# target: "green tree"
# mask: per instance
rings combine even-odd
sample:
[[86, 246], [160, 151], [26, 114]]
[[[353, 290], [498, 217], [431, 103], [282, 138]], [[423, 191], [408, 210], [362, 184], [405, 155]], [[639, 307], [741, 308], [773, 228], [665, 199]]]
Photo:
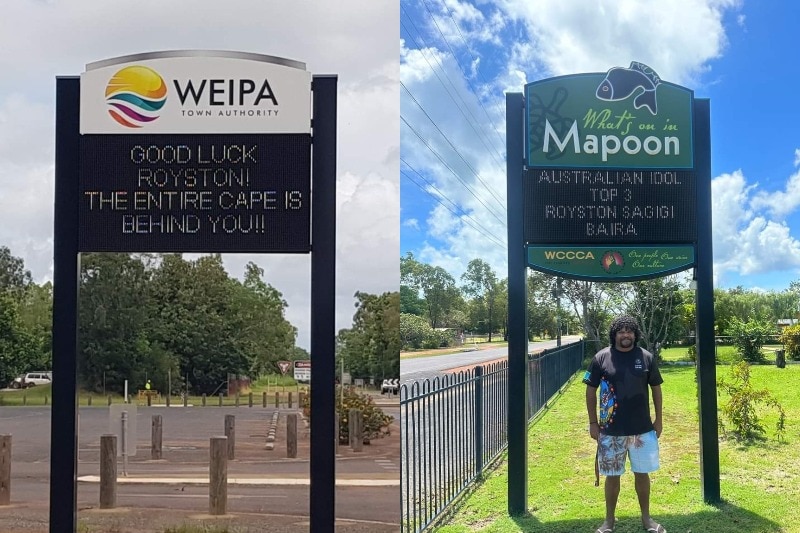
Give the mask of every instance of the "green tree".
[[468, 265], [466, 271], [462, 274], [461, 278], [464, 283], [463, 290], [465, 294], [472, 297], [484, 307], [486, 311], [486, 320], [488, 336], [488, 341], [492, 342], [492, 335], [495, 328], [496, 310], [500, 288], [497, 276], [488, 263], [481, 259], [473, 259]]
[[4, 386], [21, 373], [32, 370], [43, 370], [47, 368], [36, 366], [41, 364], [38, 358], [38, 352], [35, 340], [23, 326], [19, 316], [17, 304], [9, 294], [0, 293], [0, 385]]
[[427, 317], [432, 328], [442, 327], [442, 322], [454, 306], [458, 303], [460, 295], [454, 279], [445, 269], [418, 262], [410, 251], [405, 257], [401, 257], [401, 283], [409, 287], [418, 294], [422, 293], [422, 298], [425, 302]]
[[400, 292], [388, 292], [380, 295], [358, 292], [354, 295], [357, 300], [352, 329], [340, 330], [337, 340], [338, 356], [344, 358], [345, 366], [354, 377], [369, 378], [379, 381], [388, 378], [399, 377], [400, 327]]
[[219, 254], [201, 257], [193, 261], [186, 261], [178, 255], [170, 254], [162, 257], [159, 267], [153, 274], [153, 296], [156, 303], [155, 314], [159, 319], [155, 333], [159, 342], [177, 363], [180, 374], [188, 377], [192, 390], [198, 394], [212, 394], [223, 390], [229, 374], [247, 375], [252, 367], [239, 336], [243, 324], [240, 309], [235, 300], [237, 295], [241, 295], [238, 282], [229, 278]]
[[122, 392], [126, 378], [135, 387], [144, 385], [146, 376], [153, 380], [155, 386], [163, 388], [165, 383], [158, 378], [171, 367], [171, 361], [160, 345], [151, 341], [150, 330], [155, 324], [153, 319], [150, 292], [148, 288], [150, 273], [145, 267], [143, 258], [122, 254], [90, 254], [82, 255], [79, 300], [79, 344], [78, 371], [80, 383], [87, 389], [99, 391], [105, 387]]
[[288, 305], [280, 292], [263, 280], [264, 270], [251, 262], [247, 264], [243, 283], [233, 280], [234, 288], [232, 306], [234, 310], [233, 320], [237, 328], [237, 340], [240, 350], [250, 362], [249, 373], [255, 376], [274, 372], [277, 361], [291, 359], [296, 337], [296, 328], [285, 319], [285, 310]]
[[668, 341], [679, 338], [682, 334], [681, 323], [678, 319], [683, 304], [679, 281], [677, 275], [629, 283], [624, 285], [628, 314], [636, 318], [641, 330], [640, 344], [646, 349], [658, 357], [661, 346]]
[[743, 360], [750, 363], [759, 363], [765, 361], [762, 348], [768, 339], [769, 335], [774, 334], [774, 326], [765, 321], [751, 320], [746, 322], [735, 317], [729, 322], [729, 332], [733, 337], [733, 341], [738, 353]]
[[402, 313], [412, 314], [420, 316], [424, 316], [426, 308], [426, 304], [424, 300], [418, 296], [418, 291], [407, 285], [400, 285], [400, 309]]
[[9, 248], [5, 246], [0, 246], [0, 292], [10, 293], [15, 299], [19, 299], [21, 295], [28, 286], [32, 284], [32, 278], [30, 272], [24, 267], [24, 261], [20, 258], [13, 256]]

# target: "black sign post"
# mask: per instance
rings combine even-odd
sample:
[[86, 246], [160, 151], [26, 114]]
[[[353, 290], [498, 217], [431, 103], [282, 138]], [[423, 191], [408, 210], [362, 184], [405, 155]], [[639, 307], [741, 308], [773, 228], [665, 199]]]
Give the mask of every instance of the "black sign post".
[[[81, 134], [82, 80], [76, 77], [57, 78], [54, 256], [53, 363], [54, 374], [51, 431], [50, 533], [75, 532], [77, 524], [77, 374], [79, 261], [81, 252], [134, 252], [311, 253], [311, 352], [314, 363], [311, 411], [310, 530], [333, 533], [335, 521], [335, 402], [335, 295], [337, 76], [310, 76], [313, 117], [310, 133], [141, 133]], [[227, 113], [264, 120], [279, 113], [252, 109]], [[211, 97], [211, 107], [237, 102], [219, 100], [214, 92]], [[179, 54], [165, 53], [155, 59], [173, 58]], [[220, 53], [241, 60], [241, 54]], [[140, 122], [148, 118], [132, 113]], [[250, 79], [240, 85], [250, 89]], [[212, 117], [217, 108], [204, 112]], [[189, 53], [195, 63], [199, 55]]]

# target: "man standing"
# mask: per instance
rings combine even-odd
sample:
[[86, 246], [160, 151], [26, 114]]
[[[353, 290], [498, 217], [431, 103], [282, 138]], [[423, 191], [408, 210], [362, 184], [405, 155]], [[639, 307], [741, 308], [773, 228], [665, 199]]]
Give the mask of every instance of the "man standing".
[[[595, 533], [610, 533], [614, 530], [616, 506], [620, 490], [620, 476], [624, 473], [626, 457], [629, 457], [635, 480], [635, 487], [641, 511], [642, 524], [648, 533], [666, 533], [665, 528], [653, 520], [649, 513], [650, 489], [649, 473], [659, 469], [659, 451], [658, 440], [662, 431], [662, 379], [654, 355], [637, 346], [640, 335], [638, 324], [631, 316], [620, 316], [612, 322], [609, 334], [610, 346], [599, 351], [593, 358], [582, 380], [586, 385], [586, 403], [589, 419], [589, 435], [598, 442], [597, 463], [599, 474], [605, 475], [605, 493], [606, 513], [605, 520]], [[648, 387], [652, 393], [655, 418], [651, 420]], [[597, 395], [598, 387], [600, 391], [599, 417]]]

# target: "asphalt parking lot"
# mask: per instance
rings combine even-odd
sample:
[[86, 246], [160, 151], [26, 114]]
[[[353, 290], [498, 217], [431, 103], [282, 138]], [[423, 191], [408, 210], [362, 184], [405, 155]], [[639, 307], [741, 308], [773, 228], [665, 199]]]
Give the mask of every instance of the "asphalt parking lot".
[[[123, 476], [122, 460], [118, 461], [117, 510], [99, 510], [99, 482], [100, 437], [110, 431], [109, 407], [83, 407], [79, 408], [78, 449], [78, 519], [88, 533], [112, 530], [161, 533], [169, 525], [222, 521], [240, 531], [308, 531], [309, 483], [309, 429], [302, 421], [299, 425], [297, 458], [287, 458], [286, 439], [286, 414], [299, 413], [296, 409], [261, 407], [137, 407], [136, 420], [136, 451], [127, 461], [127, 476]], [[397, 401], [386, 397], [381, 408], [395, 418], [389, 436], [374, 440], [359, 453], [340, 445], [336, 463], [336, 503], [337, 531], [369, 532], [398, 531], [400, 526], [400, 481], [399, 406]], [[11, 506], [0, 507], [0, 531], [48, 532], [50, 432], [50, 409], [46, 407], [0, 407], [0, 434], [12, 434], [12, 469]], [[208, 471], [210, 437], [224, 435], [225, 415], [235, 415], [236, 458], [228, 462], [228, 513], [223, 517], [208, 517]], [[163, 454], [160, 460], [150, 459], [152, 415], [161, 415], [163, 427]], [[276, 437], [270, 450], [265, 440], [272, 426]]]

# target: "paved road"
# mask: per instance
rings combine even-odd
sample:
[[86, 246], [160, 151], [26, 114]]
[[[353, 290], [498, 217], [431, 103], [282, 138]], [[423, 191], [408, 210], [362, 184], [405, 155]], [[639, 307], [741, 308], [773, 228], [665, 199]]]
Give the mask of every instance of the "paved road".
[[[228, 512], [250, 520], [257, 515], [282, 515], [297, 523], [307, 520], [309, 504], [309, 431], [301, 421], [297, 459], [286, 459], [286, 415], [297, 410], [279, 409], [275, 449], [265, 450], [266, 437], [275, 408], [188, 408], [138, 407], [137, 417], [137, 454], [129, 459], [127, 478], [122, 477], [122, 463], [118, 467], [118, 507], [133, 509], [152, 509], [152, 513], [143, 513], [138, 519], [153, 527], [159, 526], [165, 517], [208, 512], [208, 461], [210, 436], [224, 435], [225, 414], [236, 415], [236, 458], [228, 463]], [[400, 491], [399, 400], [386, 398], [381, 409], [394, 417], [390, 437], [375, 440], [358, 454], [342, 444], [337, 457], [336, 519], [364, 525], [364, 531], [397, 531], [400, 523], [399, 501]], [[13, 507], [33, 508], [46, 521], [49, 496], [50, 411], [48, 407], [0, 407], [0, 434], [12, 434], [12, 509], [0, 510], [0, 531], [12, 531], [19, 523], [5, 521], [14, 519]], [[99, 454], [100, 436], [109, 432], [109, 410], [102, 407], [83, 407], [79, 409], [78, 453], [78, 520], [97, 512], [100, 485], [94, 481], [99, 474]], [[150, 460], [151, 421], [154, 414], [162, 415], [164, 451], [162, 460]]]
[[[469, 351], [445, 355], [436, 355], [428, 357], [401, 359], [401, 383], [434, 377], [450, 369], [476, 365], [485, 362], [507, 357], [507, 347], [502, 348], [484, 349], [473, 351]], [[529, 352], [556, 347], [557, 340], [549, 340], [529, 343]], [[562, 336], [562, 344], [566, 344], [580, 340], [581, 336]]]

